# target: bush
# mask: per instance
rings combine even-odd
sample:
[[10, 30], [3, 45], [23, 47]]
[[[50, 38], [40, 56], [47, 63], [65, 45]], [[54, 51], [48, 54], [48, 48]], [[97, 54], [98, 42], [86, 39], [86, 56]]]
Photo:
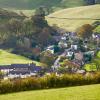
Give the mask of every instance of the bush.
[[58, 76], [55, 74], [51, 74], [50, 76], [38, 77], [32, 77], [24, 79], [18, 79], [14, 80], [2, 81], [0, 83], [0, 94], [15, 92], [24, 91], [32, 90], [41, 89], [57, 88], [60, 87], [76, 86], [83, 85], [96, 84], [100, 83], [100, 72], [95, 72], [97, 73], [92, 73], [92, 74], [90, 73], [83, 76], [84, 75], [78, 74], [65, 74]]
[[0, 94], [8, 93], [13, 92], [13, 83], [9, 81], [4, 81], [0, 83]]

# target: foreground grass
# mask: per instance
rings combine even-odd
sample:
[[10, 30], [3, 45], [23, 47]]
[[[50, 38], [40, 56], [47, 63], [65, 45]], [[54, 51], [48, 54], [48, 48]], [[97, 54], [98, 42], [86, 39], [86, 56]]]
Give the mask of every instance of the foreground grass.
[[100, 100], [100, 94], [99, 96], [100, 92], [100, 84], [96, 85], [91, 85], [74, 87], [64, 88], [56, 89], [46, 90], [32, 91], [24, 92], [9, 94], [4, 95], [0, 95], [0, 100]]
[[32, 63], [33, 62], [37, 64], [38, 65], [43, 65], [41, 63], [34, 61], [31, 60], [22, 56], [10, 53], [4, 50], [1, 50], [0, 48], [0, 65], [5, 65], [14, 64], [18, 64], [16, 63], [21, 64]]

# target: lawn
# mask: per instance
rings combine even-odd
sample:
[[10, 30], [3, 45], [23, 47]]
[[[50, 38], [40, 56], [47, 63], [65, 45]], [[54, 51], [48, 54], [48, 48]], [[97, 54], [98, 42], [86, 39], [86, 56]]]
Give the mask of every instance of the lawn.
[[63, 88], [58, 89], [44, 90], [32, 91], [24, 92], [9, 94], [4, 95], [0, 95], [0, 100], [100, 100], [100, 84], [96, 85], [82, 86], [73, 87]]
[[92, 63], [88, 64], [85, 65], [85, 70], [88, 71], [97, 71], [97, 69], [96, 64]]
[[25, 57], [18, 55], [10, 53], [4, 50], [1, 50], [0, 48], [0, 65], [4, 65], [15, 64], [21, 64], [32, 63], [33, 62], [37, 64], [37, 65], [41, 65], [41, 63], [34, 61], [31, 60]]

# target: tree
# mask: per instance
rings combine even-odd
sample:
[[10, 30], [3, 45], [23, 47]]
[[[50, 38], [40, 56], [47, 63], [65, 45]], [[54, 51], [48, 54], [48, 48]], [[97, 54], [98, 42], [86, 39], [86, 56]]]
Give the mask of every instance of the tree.
[[82, 38], [88, 38], [92, 35], [93, 29], [92, 25], [88, 24], [86, 24], [82, 26], [76, 30], [78, 36]]
[[87, 5], [92, 5], [96, 4], [96, 0], [85, 0]]
[[28, 19], [24, 19], [23, 22], [23, 34], [27, 35], [31, 35], [31, 34], [33, 30], [32, 20]]
[[45, 16], [50, 14], [50, 12], [53, 12], [53, 9], [49, 7], [45, 6], [40, 6], [40, 7], [36, 9], [35, 13], [36, 15], [40, 15]]
[[39, 7], [37, 10], [36, 8], [35, 15], [40, 16], [45, 16], [45, 11], [43, 7]]
[[80, 66], [78, 64], [74, 63], [73, 62], [68, 60], [67, 58], [66, 61], [65, 59], [61, 65], [61, 67], [65, 67], [66, 68], [68, 72], [72, 72], [78, 70], [76, 69], [80, 69]]
[[21, 34], [22, 30], [22, 26], [23, 26], [21, 21], [17, 19], [13, 18], [11, 19], [10, 19], [7, 25], [8, 30], [13, 33], [17, 36], [19, 36]]
[[34, 25], [41, 28], [48, 26], [47, 21], [45, 19], [45, 12], [43, 8], [41, 7], [37, 9], [34, 16], [33, 15], [31, 19], [33, 23], [33, 25]]
[[55, 60], [55, 56], [49, 51], [45, 51], [41, 53], [40, 56], [40, 62], [44, 63], [48, 65], [48, 67], [51, 67], [53, 64]]
[[38, 43], [42, 45], [40, 46], [47, 46], [47, 45], [49, 42], [49, 40], [51, 36], [48, 28], [46, 27], [44, 28], [43, 28], [41, 33], [39, 34], [38, 39]]
[[0, 71], [0, 79], [2, 79], [4, 74], [4, 73]]
[[32, 16], [31, 21], [32, 19], [33, 26], [39, 27], [42, 28], [48, 26], [47, 21], [46, 21], [44, 16], [37, 15], [33, 15], [35, 16]]
[[45, 19], [45, 12], [43, 8], [41, 7], [38, 9], [37, 9], [34, 16], [33, 15], [31, 19], [32, 21], [34, 32], [33, 33], [33, 37], [36, 43], [37, 44], [41, 47], [43, 47], [47, 45], [51, 37], [51, 31], [49, 26], [46, 20]]
[[95, 28], [99, 26], [100, 25], [100, 21], [94, 21], [96, 22], [92, 23], [92, 26]]

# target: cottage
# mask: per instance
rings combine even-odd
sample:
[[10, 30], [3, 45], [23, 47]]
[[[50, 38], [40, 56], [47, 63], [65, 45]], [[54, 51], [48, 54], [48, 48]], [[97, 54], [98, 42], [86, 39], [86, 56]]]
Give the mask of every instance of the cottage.
[[81, 74], [85, 74], [87, 72], [84, 70], [77, 70], [77, 72], [75, 73]]
[[10, 71], [8, 75], [8, 78], [12, 79], [15, 78], [24, 78], [32, 76], [30, 75], [30, 71], [26, 71], [22, 70], [23, 71]]
[[3, 65], [1, 66], [0, 67], [0, 71], [4, 73], [8, 73], [11, 69], [12, 70], [10, 66], [11, 65]]
[[68, 46], [68, 44], [66, 42], [60, 41], [58, 44], [59, 47], [62, 48], [67, 48]]
[[31, 76], [37, 75], [41, 70], [42, 70], [44, 69], [40, 66], [36, 66], [33, 62], [32, 64], [13, 64], [5, 66], [1, 66], [0, 69], [0, 71], [4, 73], [4, 79], [5, 79], [12, 78], [10, 79], [17, 78], [25, 78]]
[[53, 36], [53, 39], [57, 42], [59, 42], [60, 41], [62, 36]]
[[71, 45], [71, 49], [73, 50], [77, 50], [78, 49], [78, 45]]
[[83, 58], [83, 53], [82, 52], [78, 52], [73, 55], [75, 55], [75, 59], [81, 61], [82, 61], [84, 57]]
[[74, 54], [74, 52], [70, 51], [68, 51], [66, 55], [67, 58], [72, 58], [72, 57]]
[[61, 40], [64, 41], [66, 41], [66, 36], [62, 36]]
[[48, 46], [46, 49], [46, 51], [50, 51], [53, 55], [54, 53], [54, 45], [50, 45], [52, 46]]

